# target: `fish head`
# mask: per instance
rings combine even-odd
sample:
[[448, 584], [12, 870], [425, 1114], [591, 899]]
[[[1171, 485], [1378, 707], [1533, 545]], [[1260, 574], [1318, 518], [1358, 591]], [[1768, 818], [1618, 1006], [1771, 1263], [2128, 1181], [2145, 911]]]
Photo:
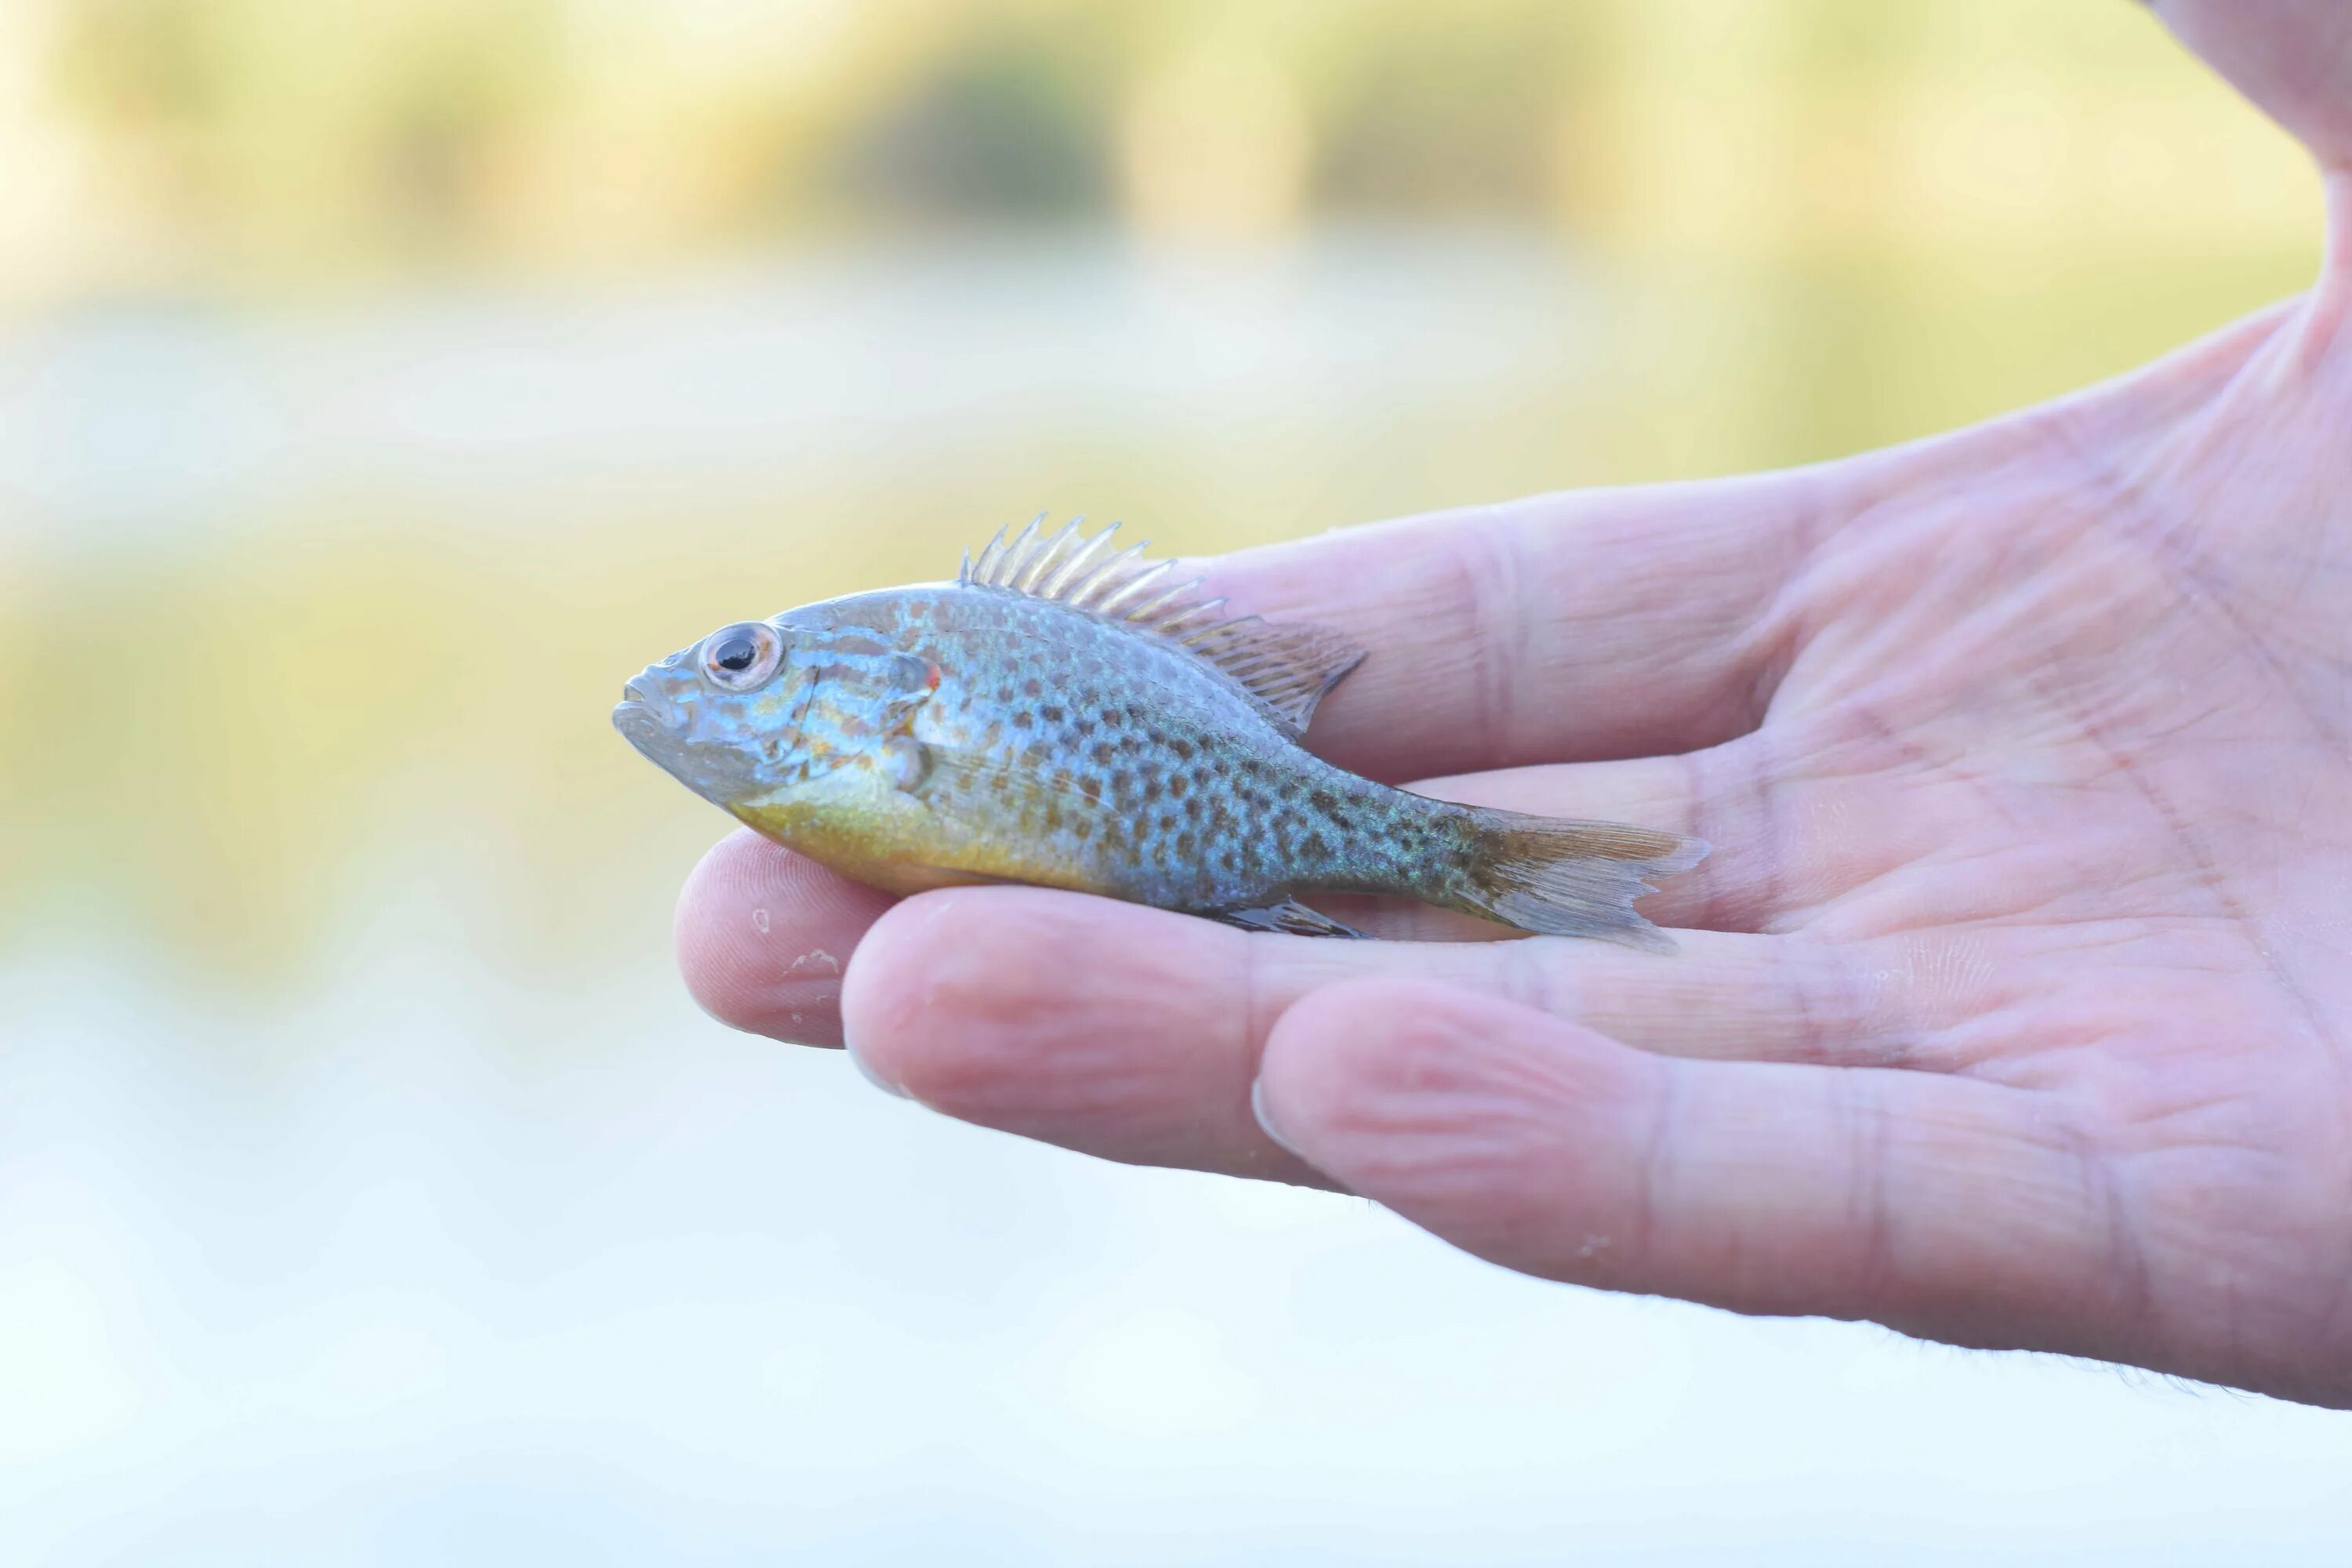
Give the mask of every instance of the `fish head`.
[[731, 623], [642, 671], [625, 684], [625, 697], [613, 711], [613, 724], [639, 752], [705, 798], [730, 809], [782, 784], [792, 768], [800, 717], [811, 688], [792, 658], [792, 638], [778, 621]]

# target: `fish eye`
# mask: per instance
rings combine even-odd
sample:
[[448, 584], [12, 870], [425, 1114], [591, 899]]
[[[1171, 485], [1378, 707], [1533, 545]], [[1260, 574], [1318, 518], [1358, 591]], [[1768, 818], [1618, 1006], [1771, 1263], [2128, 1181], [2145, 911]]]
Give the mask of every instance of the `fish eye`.
[[781, 658], [782, 640], [771, 626], [754, 622], [730, 626], [711, 635], [704, 644], [700, 663], [703, 674], [714, 685], [729, 690], [749, 690], [764, 683], [774, 672]]

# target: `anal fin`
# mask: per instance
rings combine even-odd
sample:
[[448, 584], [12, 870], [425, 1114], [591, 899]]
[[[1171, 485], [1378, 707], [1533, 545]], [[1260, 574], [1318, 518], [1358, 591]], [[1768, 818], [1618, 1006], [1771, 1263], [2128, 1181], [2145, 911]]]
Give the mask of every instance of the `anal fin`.
[[1303, 936], [1355, 939], [1368, 939], [1368, 934], [1326, 916], [1293, 900], [1265, 908], [1212, 911], [1208, 917], [1242, 929]]

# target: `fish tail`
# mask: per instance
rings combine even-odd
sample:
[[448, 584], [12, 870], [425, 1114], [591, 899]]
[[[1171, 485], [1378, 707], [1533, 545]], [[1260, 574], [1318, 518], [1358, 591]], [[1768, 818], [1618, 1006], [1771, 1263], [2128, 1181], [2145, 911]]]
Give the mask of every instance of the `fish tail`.
[[1605, 822], [1558, 819], [1486, 808], [1464, 808], [1463, 822], [1470, 844], [1471, 857], [1451, 877], [1446, 901], [1457, 909], [1537, 933], [1596, 938], [1657, 952], [1673, 951], [1673, 940], [1633, 910], [1635, 900], [1654, 890], [1654, 882], [1696, 866], [1709, 851], [1706, 842], [1670, 832]]

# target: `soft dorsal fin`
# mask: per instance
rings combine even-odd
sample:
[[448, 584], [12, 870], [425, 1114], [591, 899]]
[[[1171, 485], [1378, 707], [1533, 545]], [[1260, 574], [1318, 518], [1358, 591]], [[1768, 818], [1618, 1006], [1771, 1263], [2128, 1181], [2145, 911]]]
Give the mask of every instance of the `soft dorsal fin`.
[[1048, 535], [1042, 531], [1042, 516], [1008, 542], [1003, 530], [974, 557], [967, 551], [958, 580], [961, 585], [1014, 593], [1065, 605], [1186, 649], [1227, 675], [1261, 705], [1272, 721], [1295, 738], [1306, 730], [1321, 698], [1364, 657], [1364, 650], [1338, 633], [1314, 625], [1272, 625], [1255, 616], [1230, 617], [1220, 614], [1225, 600], [1201, 596], [1201, 580], [1177, 580], [1171, 561], [1146, 562], [1144, 541], [1116, 551], [1109, 549], [1118, 523], [1083, 537], [1077, 518]]

